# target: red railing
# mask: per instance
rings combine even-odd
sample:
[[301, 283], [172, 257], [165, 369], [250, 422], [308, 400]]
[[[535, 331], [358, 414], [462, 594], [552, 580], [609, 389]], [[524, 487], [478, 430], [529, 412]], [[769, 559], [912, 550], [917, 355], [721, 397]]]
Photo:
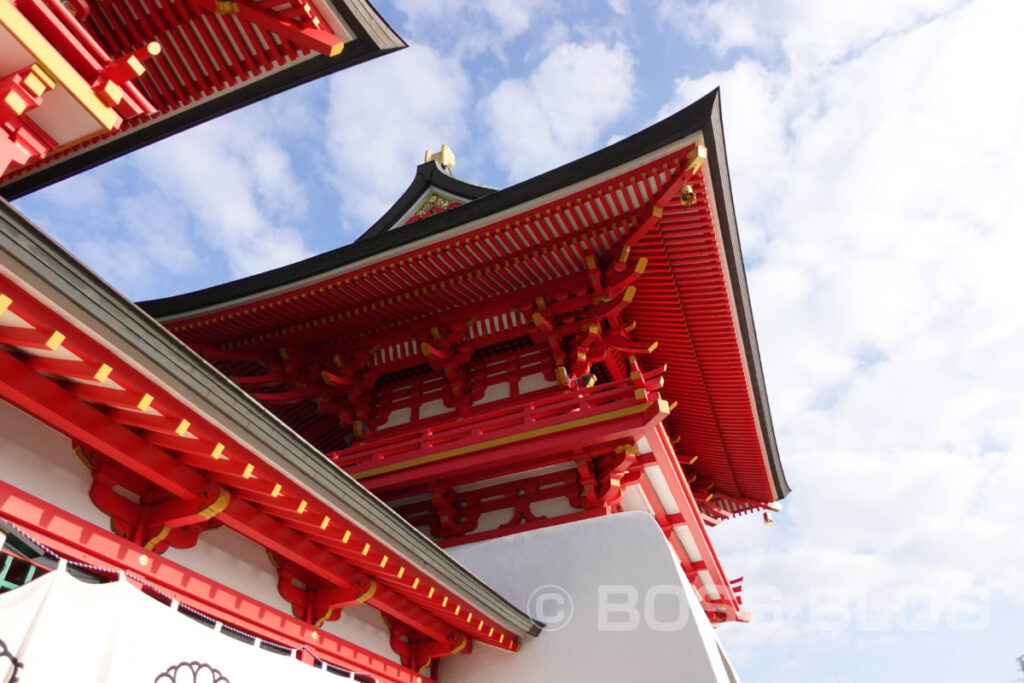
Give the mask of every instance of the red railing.
[[661, 386], [660, 373], [654, 372], [642, 377], [624, 379], [604, 384], [590, 390], [565, 390], [557, 388], [517, 400], [509, 400], [493, 405], [482, 406], [460, 419], [453, 412], [448, 421], [419, 429], [406, 429], [393, 435], [376, 436], [346, 449], [329, 453], [328, 457], [338, 465], [359, 478], [360, 472], [417, 460], [454, 449], [472, 450], [472, 446], [499, 439], [537, 432], [541, 435], [569, 422], [586, 422], [587, 418], [603, 416], [657, 400], [657, 391]]

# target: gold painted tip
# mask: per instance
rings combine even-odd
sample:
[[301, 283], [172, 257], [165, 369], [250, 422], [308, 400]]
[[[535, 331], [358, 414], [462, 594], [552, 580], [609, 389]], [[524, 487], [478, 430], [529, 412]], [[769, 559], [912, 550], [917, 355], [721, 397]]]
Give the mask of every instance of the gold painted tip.
[[62, 345], [65, 339], [65, 335], [64, 335], [58, 331], [54, 331], [50, 336], [45, 344], [45, 345], [48, 350], [55, 351]]
[[254, 472], [255, 468], [252, 463], [248, 463], [245, 468], [242, 474], [243, 478], [247, 479], [251, 478]]
[[647, 353], [653, 353], [658, 347], [659, 342], [655, 341], [648, 347]]
[[136, 405], [137, 410], [144, 412], [150, 407], [154, 399], [154, 397], [148, 393], [144, 393]]
[[532, 321], [535, 326], [539, 327], [544, 324], [544, 319], [542, 315], [538, 312], [534, 312], [531, 317]]
[[114, 105], [120, 104], [124, 97], [124, 93], [121, 87], [116, 83], [112, 81], [107, 81], [102, 87], [103, 91]]
[[634, 270], [635, 273], [639, 275], [643, 275], [647, 266], [648, 262], [647, 257], [640, 257], [638, 260]]
[[23, 84], [33, 95], [37, 97], [43, 94], [48, 89], [46, 85], [38, 76], [31, 72], [24, 77]]
[[5, 103], [16, 116], [20, 116], [27, 108], [27, 104], [24, 99], [14, 91], [10, 91], [4, 98]]
[[342, 542], [343, 544], [347, 544], [351, 536], [351, 532], [350, 530], [346, 530], [342, 538]]
[[694, 454], [694, 456], [690, 458], [687, 464], [692, 465], [698, 460], [698, 456]]
[[308, 505], [307, 501], [303, 499], [299, 504], [296, 511], [300, 515], [304, 513]]
[[102, 363], [95, 373], [93, 377], [94, 380], [101, 383], [105, 382], [109, 377], [112, 371], [112, 367], [104, 363]]
[[694, 172], [698, 171], [707, 159], [707, 148], [703, 145], [698, 145], [688, 154], [688, 165], [685, 171]]
[[276, 483], [273, 488], [271, 492], [271, 497], [277, 498], [276, 497], [280, 496], [281, 491], [282, 487], [280, 483]]
[[383, 568], [387, 566], [388, 560], [389, 559], [387, 555], [383, 555], [381, 560], [380, 563], [380, 567]]
[[52, 89], [56, 86], [56, 82], [50, 74], [39, 64], [34, 64], [31, 68], [32, 73], [43, 81], [47, 85], [47, 89]]
[[190, 422], [186, 419], [182, 419], [179, 423], [175, 430], [175, 434], [179, 436], [183, 436], [188, 430], [190, 426]]
[[320, 525], [321, 530], [326, 530], [330, 523], [330, 517], [325, 515]]
[[136, 76], [140, 76], [145, 73], [146, 69], [141, 60], [138, 59], [135, 55], [131, 55], [126, 61], [128, 66]]
[[629, 285], [626, 289], [623, 294], [623, 301], [628, 303], [632, 302], [635, 296], [637, 290], [635, 286]]
[[150, 41], [146, 46], [146, 51], [152, 56], [158, 56], [162, 51], [162, 47], [160, 43], [156, 41]]
[[331, 46], [327, 56], [332, 58], [337, 56], [341, 54], [344, 47], [344, 43], [339, 41], [339, 42]]
[[7, 310], [13, 302], [11, 298], [3, 294], [0, 294], [0, 314], [2, 314], [7, 311]]
[[663, 207], [656, 205], [652, 208], [652, 213], [655, 217], [659, 217], [663, 216]]
[[365, 556], [369, 553], [371, 547], [369, 543], [365, 543], [363, 548], [361, 554]]
[[220, 459], [225, 448], [223, 443], [217, 442], [211, 452], [211, 457], [215, 460]]

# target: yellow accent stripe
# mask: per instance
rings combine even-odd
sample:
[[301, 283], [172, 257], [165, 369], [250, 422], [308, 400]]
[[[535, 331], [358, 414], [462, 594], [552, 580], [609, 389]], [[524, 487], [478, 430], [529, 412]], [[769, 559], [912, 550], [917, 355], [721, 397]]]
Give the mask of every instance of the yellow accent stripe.
[[164, 540], [171, 530], [170, 525], [164, 525], [158, 533], [147, 541], [144, 547], [148, 550], [153, 550], [157, 544]]
[[45, 344], [45, 345], [48, 350], [55, 351], [61, 347], [65, 339], [65, 335], [55, 330], [50, 336]]
[[[105, 382], [111, 374], [112, 370], [111, 366], [103, 363], [94, 375], [94, 380], [101, 383]], [[2, 4], [3, 0], [0, 0], [0, 4]]]
[[24, 15], [7, 0], [0, 0], [0, 22], [21, 45], [27, 50], [43, 69], [65, 88], [87, 111], [93, 118], [107, 130], [112, 130], [120, 123], [121, 117], [98, 97], [89, 84], [79, 73], [29, 21]]
[[462, 651], [466, 647], [468, 642], [468, 638], [464, 635], [460, 634], [461, 639], [459, 644], [451, 650], [451, 654], [456, 654]]
[[[360, 480], [439, 461], [479, 451], [498, 447], [538, 437], [554, 434], [643, 412], [652, 404], [642, 403], [606, 413], [588, 417], [495, 439], [435, 453], [408, 460], [354, 473], [353, 478]], [[660, 411], [668, 412], [667, 403], [659, 399], [658, 404]]]
[[212, 504], [200, 511], [200, 515], [207, 520], [211, 519], [224, 510], [228, 505], [230, 501], [230, 494], [227, 489], [221, 488], [218, 497]]
[[9, 308], [9, 306], [13, 303], [11, 298], [3, 294], [0, 294], [0, 316]]
[[373, 597], [377, 590], [378, 585], [375, 581], [371, 579], [370, 582], [370, 587], [362, 594], [356, 597], [356, 601], [360, 603], [365, 602]]
[[314, 625], [315, 628], [320, 628], [323, 624], [323, 623], [329, 619], [333, 612], [333, 606], [327, 609], [324, 615], [317, 620]]

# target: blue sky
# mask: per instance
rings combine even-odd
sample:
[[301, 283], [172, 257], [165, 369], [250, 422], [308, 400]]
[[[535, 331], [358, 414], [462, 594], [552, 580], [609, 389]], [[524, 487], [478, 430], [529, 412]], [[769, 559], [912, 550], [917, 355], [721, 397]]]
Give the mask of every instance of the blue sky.
[[745, 598], [755, 623], [723, 627], [719, 633], [746, 681], [1012, 681], [1020, 678], [1013, 659], [1024, 652], [1024, 359], [1021, 254], [1024, 249], [1024, 80], [1016, 73], [1024, 60], [1024, 2], [998, 0], [861, 3], [641, 0], [549, 3], [538, 0], [401, 0], [375, 5], [413, 47], [214, 121], [18, 201], [17, 206], [134, 299], [179, 293], [257, 271], [348, 242], [374, 221], [405, 188], [425, 150], [447, 142], [457, 154], [456, 175], [501, 188], [629, 135], [721, 85], [727, 144], [750, 289], [780, 450], [794, 491], [771, 529], [748, 517], [725, 523], [712, 532], [729, 576], [746, 576]]

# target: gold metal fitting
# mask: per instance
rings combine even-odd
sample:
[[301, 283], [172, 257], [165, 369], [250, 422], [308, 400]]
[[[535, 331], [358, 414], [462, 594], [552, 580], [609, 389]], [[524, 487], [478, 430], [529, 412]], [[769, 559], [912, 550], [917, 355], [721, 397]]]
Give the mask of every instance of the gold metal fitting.
[[697, 201], [695, 193], [691, 185], [684, 185], [681, 190], [680, 197], [681, 202], [684, 207], [693, 206]]
[[215, 0], [215, 14], [226, 15], [237, 14], [239, 11], [238, 3], [231, 0]]

